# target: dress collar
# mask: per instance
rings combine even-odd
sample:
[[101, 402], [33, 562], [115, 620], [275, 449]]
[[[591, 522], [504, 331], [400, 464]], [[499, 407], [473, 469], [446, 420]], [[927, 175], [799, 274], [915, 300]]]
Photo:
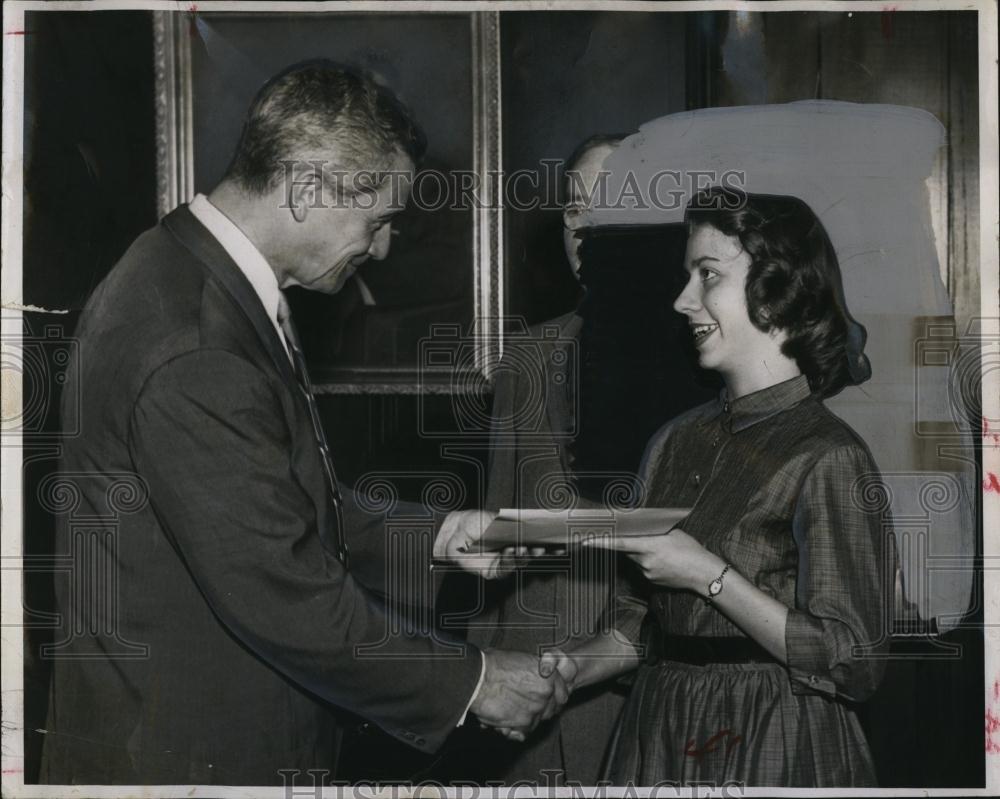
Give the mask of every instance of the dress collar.
[[810, 396], [811, 392], [807, 379], [803, 374], [733, 400], [729, 399], [725, 388], [721, 391], [717, 400], [703, 419], [703, 424], [721, 417], [726, 428], [734, 433], [738, 432], [779, 413], [799, 403]]

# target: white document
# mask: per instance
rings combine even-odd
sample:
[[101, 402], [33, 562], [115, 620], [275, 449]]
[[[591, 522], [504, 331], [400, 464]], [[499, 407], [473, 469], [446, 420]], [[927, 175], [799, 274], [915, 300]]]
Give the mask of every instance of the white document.
[[511, 546], [530, 546], [565, 547], [577, 544], [588, 538], [610, 535], [621, 537], [665, 534], [684, 520], [690, 512], [691, 508], [639, 508], [627, 510], [590, 509], [579, 510], [502, 509], [481, 540], [483, 549], [493, 550]]

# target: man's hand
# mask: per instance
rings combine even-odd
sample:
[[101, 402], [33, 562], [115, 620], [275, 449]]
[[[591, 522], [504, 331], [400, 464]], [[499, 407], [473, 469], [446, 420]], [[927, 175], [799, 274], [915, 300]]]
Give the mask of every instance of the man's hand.
[[483, 534], [497, 514], [493, 512], [481, 510], [452, 511], [446, 518], [439, 530], [433, 546], [433, 555], [435, 559], [446, 560], [458, 565], [464, 570], [478, 574], [486, 579], [494, 579], [507, 575], [513, 568], [513, 561], [499, 552], [482, 552], [479, 543]]
[[486, 671], [482, 686], [470, 709], [484, 725], [496, 728], [508, 738], [523, 741], [526, 734], [536, 727], [538, 723], [552, 717], [568, 699], [570, 692], [557, 669], [544, 677], [540, 675], [538, 660], [527, 653], [499, 650], [485, 651]]
[[433, 547], [433, 558], [441, 560], [446, 560], [460, 566], [463, 570], [478, 574], [485, 579], [496, 579], [507, 576], [530, 559], [548, 555], [565, 555], [565, 548], [550, 549], [543, 547], [507, 547], [502, 550], [482, 552], [480, 541], [485, 531], [497, 516], [494, 512], [478, 510], [453, 511], [445, 519], [440, 528]]

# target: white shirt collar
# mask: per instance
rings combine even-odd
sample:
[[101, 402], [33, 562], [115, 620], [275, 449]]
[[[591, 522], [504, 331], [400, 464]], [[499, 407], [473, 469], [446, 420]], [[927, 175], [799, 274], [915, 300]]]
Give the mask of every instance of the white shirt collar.
[[278, 320], [278, 311], [281, 293], [276, 276], [265, 258], [240, 228], [202, 194], [197, 194], [189, 205], [189, 210], [208, 230], [218, 241], [248, 280], [262, 303], [279, 336], [279, 340], [285, 342]]

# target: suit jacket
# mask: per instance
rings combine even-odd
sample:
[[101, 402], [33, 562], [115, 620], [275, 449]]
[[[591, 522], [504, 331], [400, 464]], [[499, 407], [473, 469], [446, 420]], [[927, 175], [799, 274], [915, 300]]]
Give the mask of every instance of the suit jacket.
[[[281, 769], [334, 769], [343, 709], [367, 717], [398, 738], [425, 751], [435, 751], [458, 722], [480, 676], [480, 654], [415, 631], [366, 657], [359, 647], [384, 641], [390, 628], [383, 605], [351, 576], [323, 543], [334, 515], [309, 414], [282, 343], [247, 280], [208, 231], [182, 206], [137, 240], [88, 302], [78, 332], [81, 360], [70, 374], [65, 401], [79, 403], [82, 434], [66, 444], [62, 479], [74, 486], [75, 505], [57, 518], [66, 552], [75, 553], [71, 580], [57, 580], [57, 599], [65, 618], [77, 625], [57, 647], [42, 779], [62, 783], [282, 784]], [[380, 519], [346, 511], [348, 537], [382, 540]], [[114, 518], [104, 531], [94, 534], [94, 520]]]
[[[494, 509], [504, 507], [565, 507], [573, 472], [569, 445], [577, 431], [578, 417], [579, 340], [583, 319], [574, 312], [532, 328], [526, 338], [510, 337], [505, 362], [498, 371], [493, 408], [494, 431], [489, 468], [487, 506]], [[594, 550], [574, 553], [568, 573], [524, 570], [513, 578], [486, 585], [486, 606], [471, 626], [469, 639], [477, 644], [537, 653], [544, 645], [565, 645], [571, 637], [591, 637], [611, 597], [615, 555]], [[542, 770], [562, 770], [564, 778], [592, 786], [599, 776], [602, 757], [625, 697], [617, 685], [607, 683], [576, 694], [561, 714], [540, 728], [525, 744], [491, 743], [489, 759], [481, 765], [489, 777], [509, 781], [526, 780], [548, 785]]]

